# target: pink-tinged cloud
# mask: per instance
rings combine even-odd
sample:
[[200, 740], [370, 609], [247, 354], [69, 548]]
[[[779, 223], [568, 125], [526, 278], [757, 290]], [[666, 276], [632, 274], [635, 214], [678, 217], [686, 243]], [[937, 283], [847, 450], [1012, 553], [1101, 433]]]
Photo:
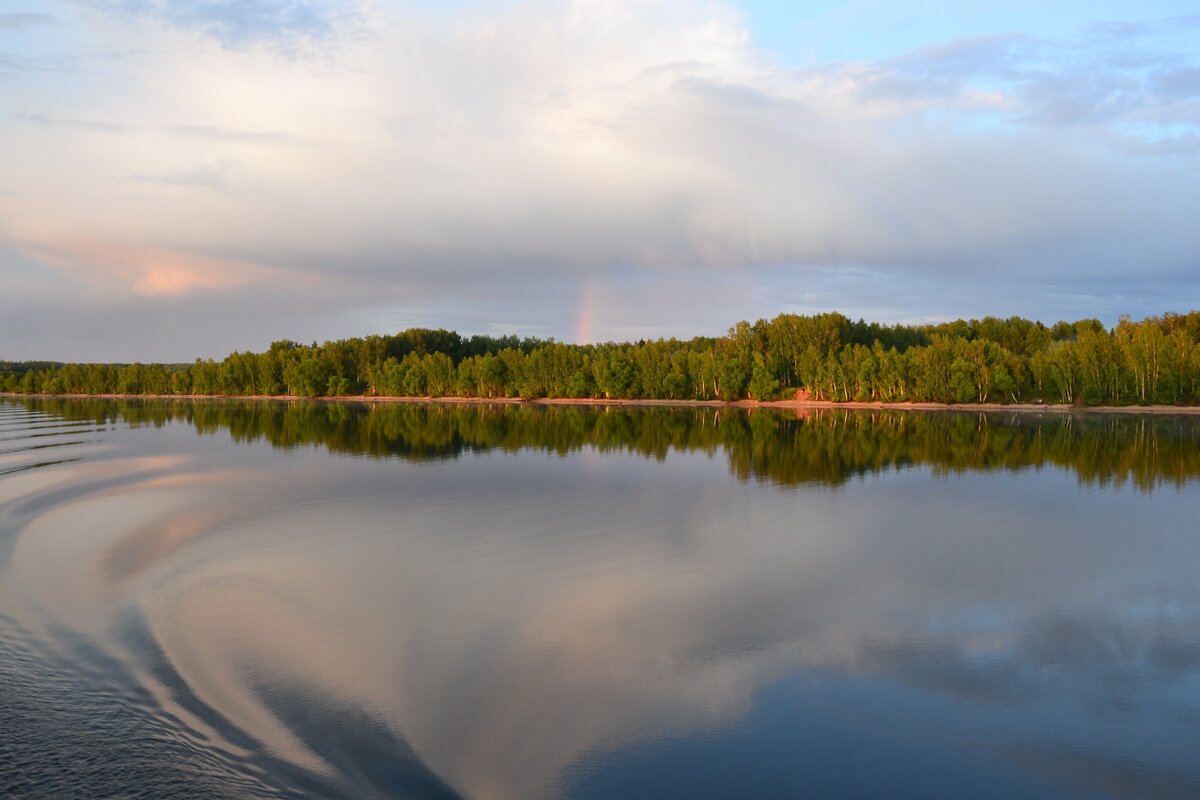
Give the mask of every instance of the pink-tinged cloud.
[[225, 292], [282, 281], [316, 283], [323, 281], [317, 276], [244, 260], [211, 257], [174, 249], [87, 238], [66, 237], [27, 245], [28, 254], [43, 262], [82, 276], [91, 283], [145, 297], [181, 296], [201, 292]]

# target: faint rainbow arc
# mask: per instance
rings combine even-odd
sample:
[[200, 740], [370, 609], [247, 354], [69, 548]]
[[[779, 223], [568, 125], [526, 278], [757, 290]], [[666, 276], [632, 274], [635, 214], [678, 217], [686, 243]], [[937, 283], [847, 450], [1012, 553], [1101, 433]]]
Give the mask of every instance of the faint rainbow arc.
[[585, 279], [581, 289], [579, 302], [576, 312], [574, 338], [575, 344], [586, 344], [591, 342], [595, 303], [597, 293], [594, 279], [590, 276]]

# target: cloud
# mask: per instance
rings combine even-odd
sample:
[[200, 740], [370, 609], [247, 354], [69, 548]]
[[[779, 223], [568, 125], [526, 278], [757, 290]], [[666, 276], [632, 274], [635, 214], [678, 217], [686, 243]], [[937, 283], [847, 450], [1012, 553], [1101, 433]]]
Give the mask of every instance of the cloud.
[[281, 145], [297, 143], [299, 139], [286, 133], [275, 131], [264, 131], [230, 128], [208, 125], [173, 125], [166, 128], [167, 132], [181, 136], [220, 142], [229, 142], [268, 145]]
[[69, 239], [28, 246], [26, 250], [59, 267], [85, 273], [88, 280], [104, 285], [114, 282], [125, 285], [133, 294], [146, 297], [175, 296], [201, 292], [226, 292], [250, 286], [268, 284], [286, 278], [293, 283], [304, 278], [294, 273], [286, 273], [266, 265], [213, 257], [171, 249], [100, 240]]
[[[338, 308], [332, 314], [402, 320], [442, 308], [446, 323], [491, 326], [510, 319], [498, 306], [538, 295], [547, 301], [521, 324], [569, 337], [581, 288], [590, 281], [616, 299], [652, 286], [660, 315], [677, 288], [686, 286], [691, 310], [655, 324], [679, 334], [697, 317], [721, 316], [729, 285], [750, 281], [741, 309], [770, 315], [821, 298], [845, 311], [874, 310], [918, 284], [939, 298], [898, 317], [956, 314], [985, 297], [1008, 313], [1027, 313], [1018, 302], [1053, 284], [1056, 317], [1135, 274], [1154, 286], [1194, 270], [1200, 235], [1188, 212], [1199, 204], [1195, 57], [1157, 45], [1165, 22], [1152, 21], [1114, 56], [1108, 33], [1093, 31], [1063, 42], [1022, 33], [959, 37], [886, 60], [789, 66], [753, 46], [741, 16], [731, 7], [684, 0], [581, 0], [571, 3], [530, 2], [445, 12], [379, 5], [343, 12], [317, 4], [143, 4], [83, 10], [66, 27], [88, 44], [70, 55], [86, 65], [92, 90], [82, 97], [66, 75], [17, 80], [9, 107], [38, 112], [2, 128], [6, 146], [25, 155], [0, 167], [0, 181], [11, 192], [0, 237], [12, 242], [75, 239], [134, 242], [325, 276], [344, 287], [343, 297], [408, 298], [402, 305]], [[863, 281], [830, 279], [831, 269], [870, 274], [883, 298], [863, 294]], [[615, 314], [600, 339], [640, 326]], [[698, 333], [718, 333], [734, 320], [722, 318]], [[112, 59], [94, 54], [132, 51], [138, 58]], [[1195, 298], [1166, 291], [1167, 301], [1195, 303]], [[66, 137], [67, 130], [120, 135]]]
[[1083, 37], [1068, 41], [1043, 39], [1026, 34], [1008, 33], [959, 39], [867, 65], [856, 65], [853, 75], [865, 102], [890, 100], [899, 103], [935, 102], [970, 111], [989, 104], [1006, 112], [1006, 122], [1054, 127], [1123, 123], [1164, 128], [1174, 124], [1197, 125], [1197, 89], [1194, 66], [1184, 57], [1171, 51], [1137, 46], [1144, 37], [1163, 33], [1163, 25], [1148, 23], [1114, 23], [1091, 26]]
[[141, 22], [149, 21], [183, 30], [199, 32], [226, 47], [239, 48], [269, 43], [284, 51], [333, 37], [357, 18], [357, 14], [338, 3], [300, 0], [151, 0], [128, 2], [111, 0], [101, 7], [116, 15]]
[[322, 36], [331, 33], [334, 27], [333, 14], [328, 6], [296, 0], [263, 0], [231, 3], [220, 0], [168, 0], [157, 7], [159, 13], [174, 24], [199, 27], [211, 36], [227, 43], [237, 43], [260, 38], [278, 38], [290, 35]]
[[44, 113], [14, 113], [15, 118], [28, 122], [49, 127], [55, 126], [100, 133], [116, 134], [133, 132], [135, 128], [123, 124], [96, 120], [80, 119], [54, 119]]
[[10, 53], [0, 52], [0, 75], [7, 73], [11, 75], [47, 73], [72, 73], [78, 71], [78, 61], [71, 56], [27, 56]]
[[136, 182], [168, 186], [202, 188], [221, 193], [229, 191], [226, 175], [234, 165], [229, 161], [213, 164], [198, 164], [191, 167], [174, 169], [150, 174], [134, 174], [127, 176], [126, 180]]
[[110, 134], [119, 134], [132, 132], [135, 129], [130, 126], [118, 123], [94, 120], [67, 119], [57, 122], [65, 127], [92, 132]]
[[59, 20], [50, 14], [31, 12], [18, 12], [14, 13], [0, 13], [0, 30], [22, 31], [32, 27], [58, 24]]
[[39, 125], [49, 126], [53, 124], [49, 117], [47, 115], [39, 113], [28, 114], [22, 113], [15, 113], [14, 117], [21, 120]]

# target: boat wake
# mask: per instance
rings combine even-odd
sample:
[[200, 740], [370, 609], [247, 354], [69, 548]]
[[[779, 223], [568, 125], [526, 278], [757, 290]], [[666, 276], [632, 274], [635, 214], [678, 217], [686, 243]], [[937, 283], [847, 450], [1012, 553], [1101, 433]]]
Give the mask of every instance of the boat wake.
[[[204, 485], [185, 458], [128, 452], [109, 439], [107, 426], [63, 422], [21, 407], [0, 406], [0, 550], [0, 796], [18, 798], [109, 796], [140, 798], [454, 797], [458, 796], [424, 766], [402, 738], [354, 706], [323, 704], [312, 688], [273, 679], [237, 686], [297, 746], [280, 750], [249, 732], [244, 720], [194, 689], [188, 679], [198, 667], [174, 662], [174, 653], [209, 650], [204, 640], [165, 649], [135, 582], [154, 578], [155, 569], [184, 540], [201, 540], [222, 515], [198, 514], [191, 504], [196, 486]], [[208, 658], [200, 669], [222, 669], [206, 682], [244, 681], [249, 673]], [[166, 619], [174, 640], [189, 634]], [[158, 489], [151, 503], [138, 498], [147, 487]], [[44, 458], [49, 448], [60, 458]]]

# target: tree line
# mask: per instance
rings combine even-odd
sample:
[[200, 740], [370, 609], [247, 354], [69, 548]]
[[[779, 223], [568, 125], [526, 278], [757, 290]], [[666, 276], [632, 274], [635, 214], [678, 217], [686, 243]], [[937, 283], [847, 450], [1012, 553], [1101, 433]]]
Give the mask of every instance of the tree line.
[[1075, 404], [1195, 404], [1200, 402], [1200, 311], [1169, 313], [1136, 321], [1124, 318], [1111, 330], [1095, 319], [1047, 325], [1013, 316], [918, 326], [856, 322], [838, 313], [811, 315], [782, 314], [772, 319], [736, 323], [725, 336], [578, 345], [534, 338], [463, 336], [453, 331], [415, 328], [398, 333], [305, 344], [277, 340], [265, 352], [235, 352], [220, 361], [198, 359], [192, 364], [133, 364], [0, 362], [0, 391], [14, 393], [251, 396], [382, 396], [504, 398], [559, 398], [760, 401], [800, 398], [835, 401], [983, 403], [1049, 402]]
[[1200, 420], [1173, 415], [1034, 415], [997, 412], [923, 413], [829, 409], [797, 414], [775, 409], [647, 408], [581, 406], [271, 403], [231, 401], [218, 403], [177, 399], [115, 400], [96, 398], [23, 398], [28, 408], [105, 428], [120, 423], [136, 427], [185, 423], [204, 436], [226, 431], [236, 443], [264, 441], [279, 449], [316, 446], [341, 454], [422, 462], [454, 458], [464, 453], [537, 451], [565, 455], [587, 448], [664, 460], [672, 451], [725, 454], [730, 471], [739, 478], [783, 486], [814, 485], [840, 486], [858, 476], [925, 465], [942, 474], [972, 471], [1055, 468], [1073, 472], [1082, 485], [1130, 485], [1144, 492], [1166, 485], [1180, 488], [1200, 478]]

